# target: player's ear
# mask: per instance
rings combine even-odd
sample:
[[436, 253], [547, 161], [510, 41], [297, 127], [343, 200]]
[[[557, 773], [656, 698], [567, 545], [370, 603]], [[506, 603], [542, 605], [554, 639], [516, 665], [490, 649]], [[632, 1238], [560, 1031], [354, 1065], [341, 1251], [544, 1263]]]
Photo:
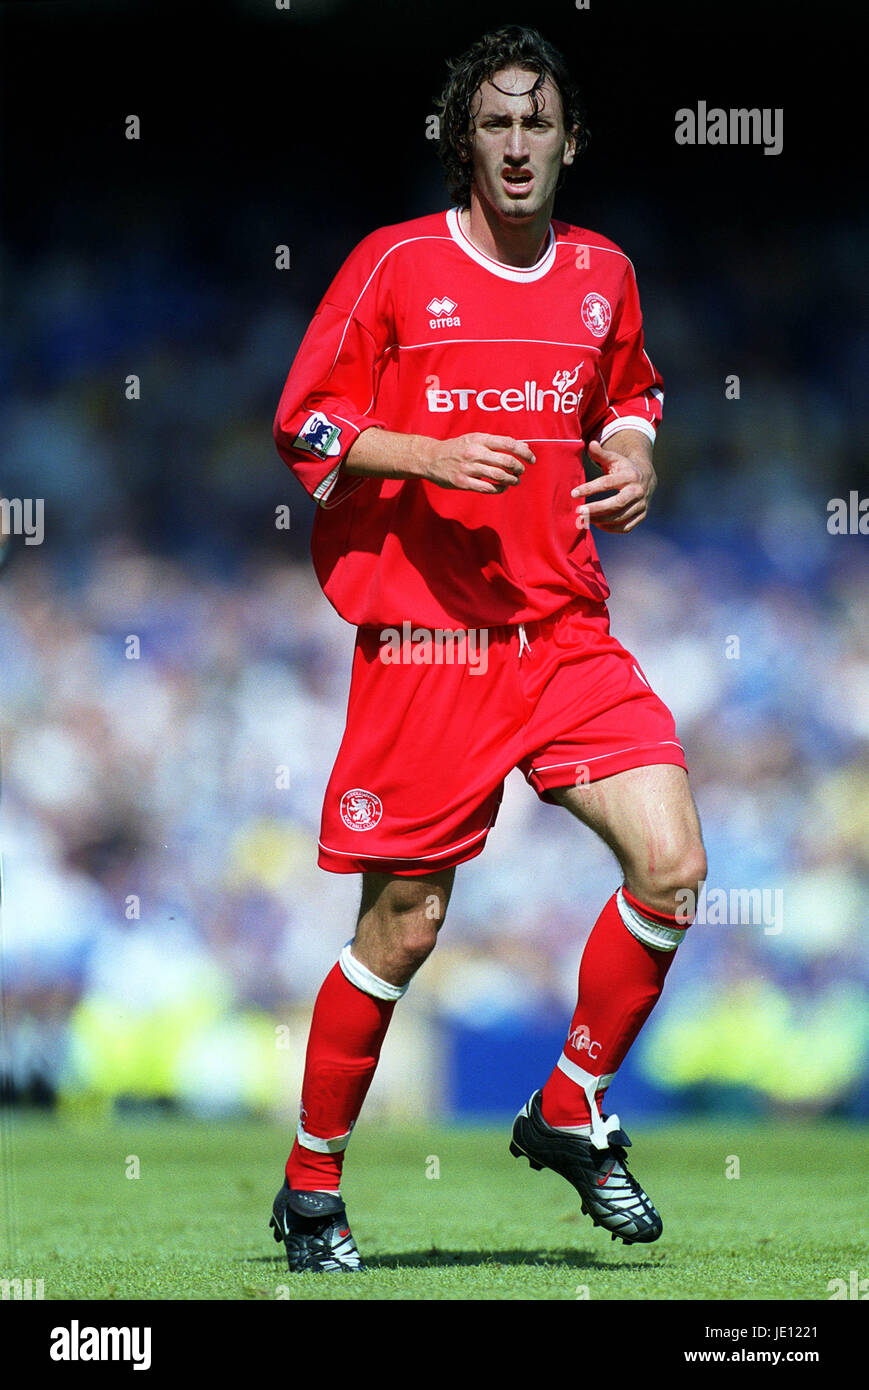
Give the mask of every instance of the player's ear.
[[566, 135], [565, 140], [565, 147], [562, 161], [564, 165], [571, 165], [574, 161], [577, 151], [578, 126], [574, 126], [571, 132]]

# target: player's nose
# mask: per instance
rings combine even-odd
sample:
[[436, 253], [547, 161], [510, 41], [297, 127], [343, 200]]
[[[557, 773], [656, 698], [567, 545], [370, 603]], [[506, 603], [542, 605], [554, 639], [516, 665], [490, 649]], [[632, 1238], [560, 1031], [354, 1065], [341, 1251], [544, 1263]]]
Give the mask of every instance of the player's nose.
[[528, 156], [527, 132], [519, 124], [510, 127], [505, 149], [505, 158], [515, 161], [520, 161]]

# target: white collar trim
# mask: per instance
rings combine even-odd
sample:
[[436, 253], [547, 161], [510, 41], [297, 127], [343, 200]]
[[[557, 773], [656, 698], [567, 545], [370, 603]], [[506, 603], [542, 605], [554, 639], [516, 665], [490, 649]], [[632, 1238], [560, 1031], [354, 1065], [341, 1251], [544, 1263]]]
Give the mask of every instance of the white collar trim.
[[446, 215], [448, 230], [459, 247], [476, 262], [491, 273], [501, 278], [519, 283], [528, 283], [538, 280], [548, 272], [555, 260], [556, 248], [556, 240], [553, 228], [550, 223], [547, 243], [541, 258], [532, 267], [521, 267], [509, 266], [494, 259], [479, 249], [470, 239], [462, 228], [459, 209], [454, 207], [448, 210]]

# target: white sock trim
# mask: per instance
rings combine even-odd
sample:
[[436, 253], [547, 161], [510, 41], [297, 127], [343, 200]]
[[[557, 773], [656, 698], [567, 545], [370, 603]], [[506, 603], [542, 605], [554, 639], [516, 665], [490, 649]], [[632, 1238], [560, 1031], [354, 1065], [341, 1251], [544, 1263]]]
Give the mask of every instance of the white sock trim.
[[342, 1152], [346, 1149], [352, 1130], [352, 1125], [346, 1134], [326, 1139], [309, 1134], [300, 1121], [297, 1128], [297, 1140], [301, 1146], [322, 1154]]
[[603, 1090], [613, 1081], [616, 1073], [594, 1076], [580, 1067], [563, 1053], [555, 1065], [576, 1084], [585, 1090], [590, 1083], [594, 1082], [594, 1091]]
[[609, 1143], [607, 1130], [600, 1115], [595, 1097], [597, 1091], [605, 1089], [614, 1079], [615, 1073], [596, 1076], [582, 1069], [563, 1053], [555, 1064], [566, 1076], [583, 1090], [589, 1107], [590, 1119], [589, 1133], [595, 1148], [606, 1149]]
[[673, 952], [684, 938], [686, 928], [671, 927], [655, 922], [637, 912], [624, 898], [621, 887], [617, 893], [617, 907], [623, 923], [635, 938], [651, 948], [666, 952]]
[[350, 948], [352, 943], [348, 942], [344, 947], [339, 958], [339, 965], [348, 980], [355, 986], [372, 997], [387, 1001], [398, 1001], [406, 992], [410, 985], [397, 986], [383, 980], [377, 976], [353, 956]]

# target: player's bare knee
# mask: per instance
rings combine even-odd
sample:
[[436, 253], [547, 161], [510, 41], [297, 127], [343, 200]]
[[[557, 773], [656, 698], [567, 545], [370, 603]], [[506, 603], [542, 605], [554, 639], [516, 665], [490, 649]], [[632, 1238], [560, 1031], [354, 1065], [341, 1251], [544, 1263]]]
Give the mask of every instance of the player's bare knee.
[[430, 925], [416, 925], [405, 932], [400, 939], [400, 947], [408, 966], [418, 969], [433, 951], [437, 941], [437, 930]]
[[426, 885], [411, 882], [400, 886], [390, 895], [387, 909], [389, 914], [388, 931], [392, 943], [408, 964], [417, 968], [428, 956], [434, 948], [446, 905], [437, 894], [423, 891]]
[[412, 884], [408, 890], [401, 887], [382, 895], [376, 905], [360, 915], [354, 940], [354, 951], [371, 968], [393, 983], [406, 983], [432, 952], [437, 940], [438, 929], [443, 918], [442, 912], [427, 914], [425, 896], [415, 892]]
[[693, 895], [698, 895], [707, 876], [708, 868], [706, 853], [702, 841], [697, 840], [690, 848], [683, 863], [681, 876], [683, 881], [679, 888], [683, 890], [688, 889]]
[[685, 913], [696, 901], [707, 874], [707, 860], [702, 842], [692, 840], [669, 854], [657, 857], [655, 861], [626, 876], [633, 885], [632, 890], [639, 899], [657, 910], [675, 914], [679, 912]]
[[364, 876], [360, 920], [370, 911], [387, 923], [419, 918], [433, 925], [435, 933], [444, 920], [454, 878], [454, 870], [448, 870], [429, 877], [421, 878], [404, 878], [393, 875], [368, 874]]
[[437, 939], [437, 931], [419, 928], [411, 919], [393, 919], [378, 930], [376, 937], [362, 929], [358, 931], [353, 950], [377, 962], [379, 971], [390, 982], [402, 985], [408, 983], [433, 950]]

